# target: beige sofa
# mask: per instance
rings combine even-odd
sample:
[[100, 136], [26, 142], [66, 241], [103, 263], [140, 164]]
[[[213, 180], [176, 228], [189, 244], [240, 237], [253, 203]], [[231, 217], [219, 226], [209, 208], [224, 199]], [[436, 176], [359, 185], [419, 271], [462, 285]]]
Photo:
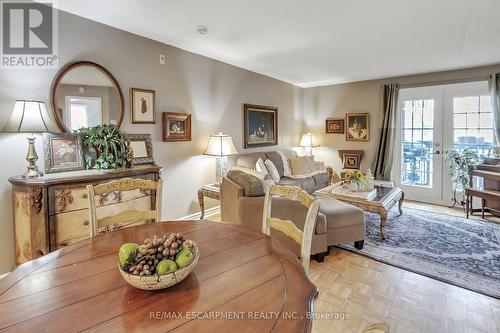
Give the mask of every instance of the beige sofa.
[[[354, 241], [357, 248], [362, 248], [365, 232], [364, 214], [361, 209], [341, 202], [334, 198], [320, 198], [321, 206], [316, 221], [315, 232], [312, 243], [311, 252], [317, 261], [323, 261], [324, 257], [329, 251], [329, 246]], [[257, 230], [261, 230], [264, 199], [264, 192], [259, 179], [249, 180], [243, 176], [243, 172], [238, 170], [232, 170], [223, 178], [221, 188], [221, 215], [222, 221], [238, 224]], [[332, 170], [328, 168], [329, 172], [323, 173], [305, 179], [294, 179], [283, 176], [284, 167], [281, 157], [277, 152], [266, 152], [241, 155], [237, 157], [236, 164], [238, 168], [254, 169], [255, 164], [259, 158], [272, 160], [275, 165], [281, 178], [279, 184], [299, 186], [310, 193], [330, 185]], [[272, 216], [293, 221], [302, 230], [307, 210], [298, 203], [292, 202], [285, 199], [274, 199], [273, 204]], [[277, 238], [294, 251], [298, 255], [301, 249], [291, 240], [280, 232], [272, 229], [272, 237]]]

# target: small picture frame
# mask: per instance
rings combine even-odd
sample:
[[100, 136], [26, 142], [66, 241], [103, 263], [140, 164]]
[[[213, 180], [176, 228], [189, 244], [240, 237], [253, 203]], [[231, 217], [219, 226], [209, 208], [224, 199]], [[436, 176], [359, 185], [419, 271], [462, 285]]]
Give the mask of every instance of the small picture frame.
[[52, 134], [48, 133], [44, 133], [43, 138], [44, 146], [45, 168], [45, 173], [53, 173], [71, 171], [82, 170], [85, 168], [83, 159], [82, 142], [81, 138], [78, 134], [66, 133]]
[[345, 122], [346, 130], [346, 141], [369, 141], [369, 130], [370, 126], [369, 121], [369, 113], [347, 113]]
[[243, 135], [244, 139], [244, 148], [248, 148], [269, 146], [278, 145], [278, 108], [271, 106], [254, 105], [250, 104], [244, 104], [244, 131]]
[[326, 119], [325, 124], [325, 130], [326, 134], [344, 134], [344, 119]]
[[155, 163], [154, 162], [153, 151], [153, 147], [152, 143], [151, 134], [128, 134], [126, 135], [129, 146], [132, 152], [132, 160], [131, 165], [151, 164]]
[[191, 114], [186, 113], [168, 112], [162, 112], [162, 119], [163, 141], [166, 142], [191, 141]]
[[360, 165], [360, 155], [355, 153], [344, 153], [343, 156], [342, 161], [343, 159], [343, 168], [346, 169], [359, 169]]
[[131, 120], [133, 124], [156, 124], [155, 115], [155, 90], [150, 90], [138, 88], [130, 88], [130, 100], [131, 116]]

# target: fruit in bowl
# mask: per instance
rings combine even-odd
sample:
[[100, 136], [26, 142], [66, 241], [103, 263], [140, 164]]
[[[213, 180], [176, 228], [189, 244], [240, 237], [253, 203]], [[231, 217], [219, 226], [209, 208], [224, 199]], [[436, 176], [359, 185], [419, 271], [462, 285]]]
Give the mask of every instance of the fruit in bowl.
[[139, 288], [149, 290], [166, 288], [183, 280], [194, 268], [199, 256], [199, 251], [196, 243], [188, 239], [180, 233], [173, 233], [162, 237], [154, 236], [151, 238], [146, 238], [141, 245], [133, 243], [126, 243], [121, 246], [119, 250], [119, 265], [121, 274], [129, 284]]

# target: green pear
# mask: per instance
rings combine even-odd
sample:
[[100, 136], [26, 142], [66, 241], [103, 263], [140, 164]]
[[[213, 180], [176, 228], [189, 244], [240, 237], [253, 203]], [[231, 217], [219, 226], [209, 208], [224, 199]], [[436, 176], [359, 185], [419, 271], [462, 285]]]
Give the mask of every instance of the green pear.
[[194, 259], [194, 256], [192, 252], [185, 248], [183, 248], [176, 256], [175, 261], [178, 267], [180, 268], [185, 267], [192, 263]]
[[121, 267], [125, 267], [130, 261], [134, 260], [135, 257], [138, 249], [138, 244], [132, 243], [125, 243], [120, 247], [119, 252], [119, 260]]
[[163, 275], [171, 273], [177, 270], [177, 263], [172, 260], [168, 259], [164, 259], [159, 262], [156, 267], [156, 271], [158, 275]]

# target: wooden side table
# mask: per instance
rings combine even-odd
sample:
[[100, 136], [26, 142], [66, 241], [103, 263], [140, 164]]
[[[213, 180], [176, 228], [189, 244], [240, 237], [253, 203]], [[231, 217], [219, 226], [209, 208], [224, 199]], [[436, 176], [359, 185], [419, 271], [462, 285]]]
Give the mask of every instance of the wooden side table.
[[220, 184], [215, 183], [211, 184], [203, 185], [198, 191], [198, 199], [201, 213], [200, 218], [200, 219], [204, 219], [205, 211], [204, 198], [207, 197], [218, 200], [220, 200]]

